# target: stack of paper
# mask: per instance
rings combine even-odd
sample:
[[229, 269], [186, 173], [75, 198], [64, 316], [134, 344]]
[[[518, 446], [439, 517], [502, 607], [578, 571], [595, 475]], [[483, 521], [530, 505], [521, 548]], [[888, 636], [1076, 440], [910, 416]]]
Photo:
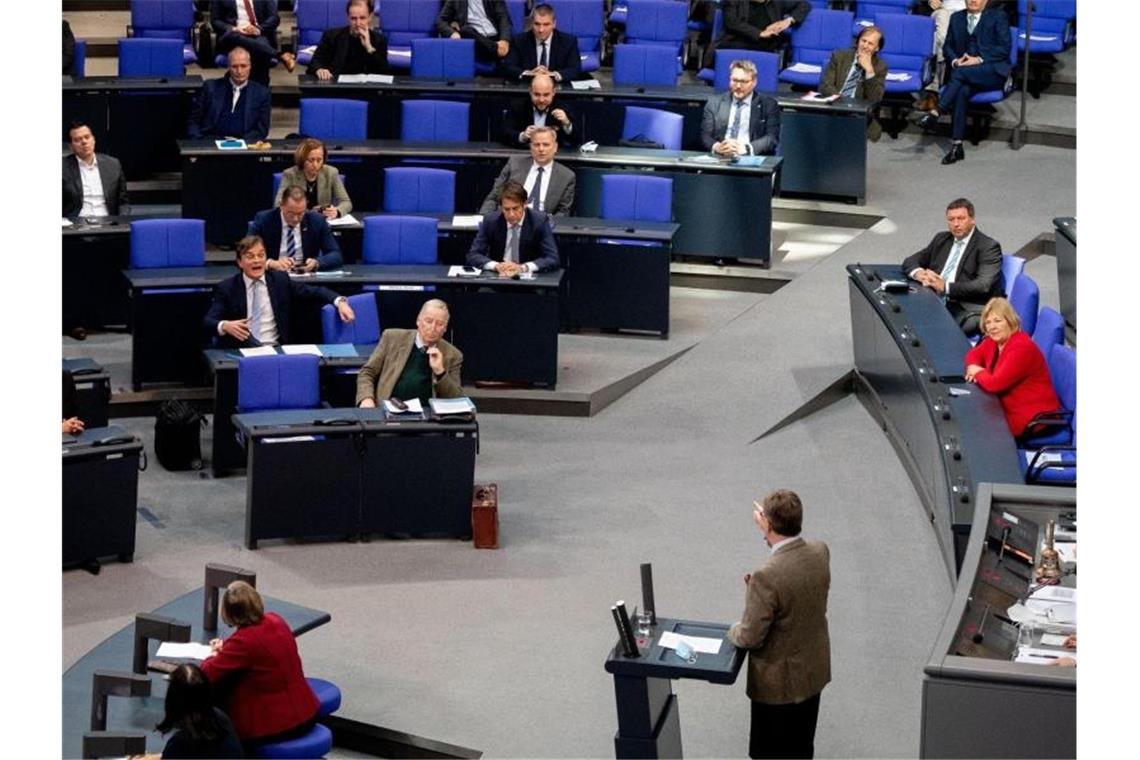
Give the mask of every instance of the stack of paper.
[[423, 410], [421, 401], [417, 398], [413, 398], [404, 401], [407, 408], [403, 410], [398, 409], [389, 399], [384, 399], [384, 409], [388, 414], [393, 415], [422, 416]]
[[429, 404], [434, 414], [438, 416], [456, 415], [463, 414], [473, 414], [477, 409], [469, 397], [459, 397], [458, 398], [448, 399], [433, 398], [429, 400]]

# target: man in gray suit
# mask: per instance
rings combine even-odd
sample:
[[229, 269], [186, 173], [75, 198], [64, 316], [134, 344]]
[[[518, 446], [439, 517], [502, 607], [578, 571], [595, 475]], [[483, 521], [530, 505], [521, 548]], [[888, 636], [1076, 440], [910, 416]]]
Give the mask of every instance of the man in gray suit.
[[778, 104], [774, 99], [755, 91], [757, 80], [757, 68], [751, 60], [742, 59], [731, 62], [730, 71], [730, 92], [710, 98], [706, 103], [702, 117], [701, 138], [705, 148], [720, 156], [732, 158], [743, 155], [773, 155], [777, 148], [780, 130], [780, 120]]
[[747, 693], [751, 701], [750, 758], [811, 758], [814, 753], [814, 741], [821, 691], [831, 681], [829, 632], [826, 614], [830, 579], [828, 546], [820, 541], [807, 541], [800, 537], [803, 509], [799, 497], [790, 490], [775, 490], [764, 498], [763, 504], [754, 502], [753, 517], [772, 553], [765, 563], [744, 578], [747, 590], [743, 617], [728, 630], [728, 640], [749, 652]]
[[63, 217], [129, 215], [129, 204], [124, 176], [119, 161], [108, 155], [95, 152], [95, 138], [89, 126], [81, 122], [74, 122], [69, 129], [70, 143], [73, 155], [64, 157], [62, 169], [63, 183]]
[[510, 181], [523, 185], [527, 193], [527, 207], [556, 216], [570, 215], [573, 204], [576, 180], [573, 171], [553, 161], [558, 149], [556, 132], [550, 127], [537, 127], [531, 132], [530, 147], [530, 156], [516, 156], [508, 160], [478, 212], [485, 216], [497, 212], [502, 189]]
[[358, 406], [368, 408], [376, 407], [379, 401], [393, 397], [403, 400], [419, 398], [425, 405], [431, 397], [450, 398], [461, 396], [460, 377], [463, 354], [443, 338], [449, 324], [449, 311], [446, 303], [438, 299], [430, 299], [424, 303], [417, 318], [415, 330], [395, 328], [385, 329], [376, 348], [358, 374], [356, 401]]

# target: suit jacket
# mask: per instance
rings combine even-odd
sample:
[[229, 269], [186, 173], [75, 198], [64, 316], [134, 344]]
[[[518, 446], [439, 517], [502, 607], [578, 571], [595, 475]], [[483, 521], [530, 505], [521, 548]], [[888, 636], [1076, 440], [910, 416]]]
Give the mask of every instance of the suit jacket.
[[[551, 227], [546, 214], [527, 208], [524, 213], [519, 244], [520, 264], [534, 261], [540, 272], [559, 268], [560, 262]], [[467, 265], [481, 269], [490, 261], [502, 261], [506, 243], [507, 227], [505, 218], [501, 212], [497, 211], [483, 219], [467, 256]]]
[[363, 46], [351, 33], [348, 26], [325, 30], [306, 70], [309, 75], [315, 76], [319, 69], [327, 68], [335, 77], [344, 74], [386, 73], [388, 69], [387, 56], [387, 41], [385, 35], [374, 29], [369, 30], [370, 40], [375, 52], [367, 56], [367, 70], [357, 70], [356, 66], [350, 70], [346, 65], [351, 44], [359, 46], [360, 52], [364, 52]]
[[733, 48], [735, 42], [746, 48], [752, 48], [759, 39], [759, 33], [767, 26], [789, 16], [793, 19], [793, 25], [801, 24], [811, 10], [811, 5], [805, 0], [772, 0], [764, 4], [760, 10], [762, 14], [761, 22], [757, 26], [749, 22], [750, 0], [723, 0], [722, 5], [724, 30], [716, 45], [719, 48]]
[[[341, 251], [329, 225], [322, 214], [312, 211], [305, 211], [301, 221], [301, 243], [304, 259], [315, 258], [318, 263], [318, 268], [323, 270], [339, 268], [343, 263]], [[283, 234], [283, 227], [280, 210], [275, 207], [257, 213], [249, 224], [248, 235], [259, 235], [263, 240], [268, 258], [278, 258]]]
[[1045, 357], [1030, 336], [1022, 330], [1012, 334], [1000, 354], [996, 343], [987, 336], [966, 354], [964, 365], [976, 364], [985, 368], [975, 376], [976, 383], [982, 389], [999, 397], [1011, 433], [1016, 437], [1024, 433], [1029, 422], [1039, 413], [1055, 411], [1062, 406], [1055, 392]]
[[239, 137], [249, 142], [264, 140], [269, 130], [271, 105], [269, 89], [258, 82], [249, 80], [238, 102], [238, 116], [242, 131], [236, 135], [222, 134], [221, 122], [230, 113], [232, 98], [232, 87], [230, 78], [227, 73], [224, 77], [205, 81], [192, 106], [187, 128], [187, 136], [192, 139], [205, 138]]
[[[336, 293], [324, 287], [308, 285], [295, 280], [285, 273], [274, 270], [266, 270], [264, 276], [277, 328], [280, 343], [285, 344], [292, 342], [292, 327], [291, 318], [294, 301], [313, 301], [321, 304], [332, 303], [337, 297]], [[249, 315], [245, 284], [242, 273], [238, 272], [235, 276], [226, 279], [215, 286], [211, 305], [203, 321], [203, 328], [211, 338], [217, 338], [221, 347], [235, 347], [239, 344], [227, 335], [218, 337], [218, 322], [244, 319]]]
[[[751, 105], [749, 131], [749, 139], [754, 155], [775, 155], [780, 133], [780, 116], [778, 104], [773, 98], [754, 91]], [[733, 106], [731, 93], [726, 92], [712, 97], [707, 101], [702, 116], [701, 139], [706, 149], [711, 149], [715, 143], [724, 140], [730, 126]]]
[[[352, 212], [353, 205], [337, 170], [328, 164], [324, 164], [318, 172], [317, 179], [317, 200], [320, 205], [332, 205], [336, 207], [342, 217]], [[302, 169], [295, 166], [289, 168], [282, 172], [282, 178], [276, 200], [278, 205], [289, 187], [296, 186], [306, 188], [307, 184]]]
[[[468, 23], [468, 0], [445, 0], [435, 22], [435, 28], [440, 36], [449, 37], [452, 33]], [[488, 19], [495, 25], [498, 31], [497, 40], [510, 40], [512, 32], [511, 20], [504, 0], [477, 0], [482, 2]]]
[[[237, 23], [237, 3], [243, 0], [212, 0], [210, 8], [210, 15], [211, 25], [219, 38], [234, 29]], [[257, 25], [261, 30], [263, 36], [276, 46], [276, 34], [280, 22], [276, 0], [252, 0], [253, 7]]]
[[73, 76], [77, 75], [75, 64], [75, 40], [74, 35], [67, 20], [65, 18], [62, 22], [62, 75]]
[[[820, 94], [825, 95], [840, 94], [856, 55], [856, 48], [843, 48], [832, 52], [820, 83]], [[854, 98], [878, 103], [883, 97], [888, 70], [887, 64], [876, 52], [872, 57], [872, 65], [876, 76], [871, 79], [861, 78], [856, 87]]]
[[[528, 95], [513, 102], [506, 114], [501, 136], [503, 143], [511, 147], [529, 148], [529, 144], [519, 140], [519, 134], [534, 123], [534, 107]], [[581, 129], [574, 112], [555, 94], [548, 109], [548, 113], [556, 109], [562, 109], [570, 120], [572, 129], [568, 135], [561, 123], [548, 116], [547, 125], [555, 129], [559, 147], [575, 147], [581, 140]]]
[[219, 651], [202, 662], [202, 669], [215, 690], [226, 692], [225, 709], [239, 737], [244, 740], [276, 734], [301, 725], [315, 716], [320, 704], [306, 681], [294, 636], [286, 622], [277, 613], [267, 612], [259, 623], [239, 628], [227, 638]]
[[[1001, 244], [975, 229], [959, 263], [957, 276], [949, 288], [948, 297], [950, 310], [960, 324], [970, 314], [980, 314], [985, 303], [991, 298], [1003, 294]], [[919, 266], [939, 273], [947, 262], [953, 243], [953, 237], [949, 231], [937, 233], [926, 248], [907, 257], [903, 263], [903, 271], [908, 274]]]
[[773, 552], [763, 565], [752, 573], [747, 587], [744, 613], [741, 620], [729, 628], [728, 637], [736, 646], [749, 650], [747, 693], [751, 700], [768, 704], [785, 704], [798, 703], [819, 694], [831, 679], [829, 634], [826, 614], [830, 578], [828, 546], [824, 543], [797, 538]]
[[[554, 216], [565, 216], [571, 213], [574, 200], [576, 179], [573, 171], [553, 160], [544, 174], [543, 182], [547, 185], [546, 198], [543, 211]], [[480, 208], [479, 213], [485, 216], [495, 213], [498, 209], [499, 200], [503, 187], [511, 180], [523, 185], [534, 161], [530, 155], [511, 156], [496, 179], [493, 187]]]
[[968, 34], [967, 14], [965, 10], [954, 13], [950, 17], [946, 38], [943, 47], [943, 55], [946, 67], [951, 67], [951, 61], [966, 53], [982, 57], [983, 63], [978, 66], [987, 68], [1002, 76], [1008, 76], [1011, 70], [1011, 63], [1009, 59], [1011, 44], [1009, 20], [1001, 9], [987, 7], [982, 13], [976, 25], [973, 35]]
[[[390, 397], [415, 345], [416, 329], [391, 328], [383, 331], [378, 344], [358, 375], [356, 398], [357, 406], [366, 398], [371, 398], [378, 403]], [[441, 352], [445, 369], [443, 378], [432, 378], [432, 396], [439, 398], [453, 398], [461, 395], [460, 376], [463, 355], [455, 346], [442, 339], [435, 345]]]
[[[577, 36], [555, 29], [548, 43], [547, 50], [547, 69], [560, 75], [561, 81], [568, 82], [581, 76], [581, 60]], [[538, 65], [537, 41], [532, 31], [515, 35], [503, 65], [503, 71], [506, 78], [515, 81], [523, 78], [522, 72], [531, 70]]]
[[[106, 154], [96, 153], [96, 162], [103, 189], [105, 201], [110, 215], [128, 215], [130, 211], [125, 179], [119, 161]], [[63, 196], [63, 217], [79, 217], [83, 204], [83, 192], [81, 175], [77, 157], [73, 154], [63, 157], [62, 172]]]

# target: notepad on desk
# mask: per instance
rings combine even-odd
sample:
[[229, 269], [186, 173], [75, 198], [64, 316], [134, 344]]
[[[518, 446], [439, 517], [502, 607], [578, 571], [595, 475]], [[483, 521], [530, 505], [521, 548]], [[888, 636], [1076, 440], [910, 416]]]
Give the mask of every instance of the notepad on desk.
[[463, 415], [469, 415], [475, 412], [476, 408], [470, 398], [466, 397], [458, 397], [449, 399], [437, 398], [433, 398], [429, 399], [429, 405], [434, 414], [438, 416]]
[[156, 652], [156, 656], [160, 658], [205, 660], [211, 653], [210, 645], [194, 642], [179, 643], [174, 642], [161, 642]]
[[482, 215], [477, 214], [471, 215], [461, 215], [457, 214], [453, 216], [452, 225], [458, 227], [478, 227], [483, 218]]
[[332, 220], [327, 220], [330, 227], [336, 227], [354, 225], [359, 224], [358, 220], [351, 214], [345, 214]]
[[336, 82], [343, 84], [392, 84], [394, 81], [394, 76], [385, 74], [340, 74]]
[[695, 651], [699, 653], [718, 654], [723, 640], [718, 639], [685, 635], [668, 631], [662, 633], [658, 642], [659, 646], [664, 648], [675, 649], [680, 642], [685, 642]]

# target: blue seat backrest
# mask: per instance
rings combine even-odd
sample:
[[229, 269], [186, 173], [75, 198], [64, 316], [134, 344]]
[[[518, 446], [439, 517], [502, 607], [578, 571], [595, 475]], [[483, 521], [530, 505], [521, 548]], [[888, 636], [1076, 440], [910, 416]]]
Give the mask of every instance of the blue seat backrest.
[[438, 260], [438, 223], [435, 218], [397, 215], [365, 216], [362, 258], [368, 264], [436, 264]]
[[1032, 338], [1048, 361], [1053, 346], [1064, 344], [1064, 334], [1065, 326], [1063, 316], [1057, 311], [1049, 307], [1042, 307], [1038, 314], [1036, 326], [1032, 333]]
[[338, 26], [343, 26], [345, 22], [344, 3], [340, 0], [301, 0], [295, 4], [296, 27], [298, 32], [299, 44], [303, 46], [316, 45], [325, 30]]
[[455, 40], [432, 38], [411, 39], [411, 76], [415, 78], [453, 81], [474, 79], [475, 74], [475, 63], [474, 40], [468, 39]]
[[1049, 370], [1054, 389], [1063, 407], [1073, 412], [1073, 429], [1076, 430], [1077, 376], [1077, 368], [1076, 351], [1063, 344], [1052, 347], [1049, 357]]
[[118, 76], [123, 77], [184, 77], [183, 44], [181, 40], [160, 38], [126, 38], [118, 40]]
[[132, 222], [130, 226], [130, 265], [132, 269], [179, 267], [199, 267], [205, 264], [205, 221], [198, 219], [152, 219]]
[[626, 28], [626, 42], [633, 44], [659, 42], [679, 45], [688, 36], [688, 7], [686, 3], [680, 3], [673, 0], [629, 0]]
[[310, 354], [276, 355], [240, 357], [238, 361], [238, 408], [240, 412], [276, 409], [297, 409], [316, 408], [320, 406], [319, 374], [319, 357]]
[[321, 310], [322, 338], [325, 343], [369, 344], [378, 342], [380, 335], [379, 318], [375, 291], [348, 296], [347, 300], [354, 313], [354, 320], [350, 322], [342, 322], [335, 306], [331, 304], [324, 305]]
[[605, 32], [604, 25], [604, 0], [556, 0], [552, 5], [555, 9], [557, 29], [577, 37], [579, 44], [579, 50], [583, 53], [596, 51]]
[[614, 49], [613, 81], [615, 85], [642, 85], [675, 86], [677, 82], [676, 51], [672, 46], [646, 44], [642, 45], [618, 44]]
[[605, 219], [628, 219], [645, 221], [668, 222], [672, 220], [672, 192], [673, 182], [671, 178], [641, 176], [640, 174], [607, 174], [602, 176], [601, 217]]
[[757, 66], [757, 82], [756, 89], [762, 92], [776, 93], [779, 81], [780, 55], [772, 52], [728, 49], [715, 50], [715, 71], [713, 85], [715, 90], [722, 91], [727, 90], [729, 86], [731, 63], [736, 60], [745, 59], [752, 61]]
[[190, 31], [193, 24], [194, 10], [192, 0], [132, 0], [130, 10], [130, 24], [134, 36], [144, 38], [163, 37], [188, 42], [190, 38]]
[[526, 0], [506, 0], [507, 10], [511, 20], [512, 34], [519, 34], [523, 32], [525, 21], [527, 15], [526, 8]]
[[434, 33], [434, 22], [440, 10], [440, 4], [435, 2], [426, 2], [422, 0], [377, 0], [377, 13], [380, 17], [382, 27], [390, 45], [403, 46], [409, 45], [412, 39], [425, 37]]
[[909, 12], [915, 0], [874, 0], [870, 2], [863, 0], [857, 0], [854, 9], [855, 18], [859, 20], [872, 20], [876, 15], [889, 13], [896, 14], [904, 14]]
[[299, 130], [303, 135], [324, 140], [333, 139], [363, 139], [367, 138], [368, 102], [336, 98], [301, 98], [300, 103], [300, 121]]
[[851, 46], [851, 32], [854, 16], [850, 11], [826, 10], [813, 10], [799, 26], [793, 26], [790, 30], [791, 50], [791, 61], [825, 66], [833, 50]]
[[683, 118], [680, 114], [654, 109], [631, 106], [626, 106], [622, 134], [622, 139], [629, 139], [641, 135], [662, 144], [669, 150], [680, 150], [683, 125]]
[[[1035, 0], [1034, 4], [1035, 8], [1033, 15], [1033, 33], [1057, 33], [1072, 32], [1072, 24], [1077, 18], [1076, 0]], [[1019, 0], [1018, 6], [1020, 23], [1024, 26], [1027, 13], [1027, 0]], [[1072, 39], [1064, 39], [1065, 44], [1070, 44]]]
[[1002, 254], [1002, 267], [1003, 291], [1008, 299], [1011, 296], [1013, 284], [1024, 268], [1025, 264], [1025, 260], [1019, 257], [1007, 254]]
[[1016, 279], [1010, 293], [1009, 300], [1011, 305], [1021, 320], [1021, 329], [1031, 336], [1035, 330], [1040, 299], [1039, 288], [1035, 280], [1023, 271]]
[[414, 167], [394, 167], [384, 169], [384, 210], [389, 212], [406, 213], [437, 213], [454, 214], [455, 172], [450, 170]]
[[921, 71], [926, 61], [932, 57], [935, 28], [933, 17], [918, 15], [904, 15], [895, 13], [875, 15], [875, 24], [882, 30], [885, 43], [880, 55], [887, 63], [891, 70]]
[[469, 140], [469, 104], [450, 101], [420, 100], [404, 100], [401, 105], [401, 140], [445, 142], [462, 142]]
[[85, 77], [86, 48], [86, 40], [76, 39], [74, 51], [74, 64], [76, 77]]

